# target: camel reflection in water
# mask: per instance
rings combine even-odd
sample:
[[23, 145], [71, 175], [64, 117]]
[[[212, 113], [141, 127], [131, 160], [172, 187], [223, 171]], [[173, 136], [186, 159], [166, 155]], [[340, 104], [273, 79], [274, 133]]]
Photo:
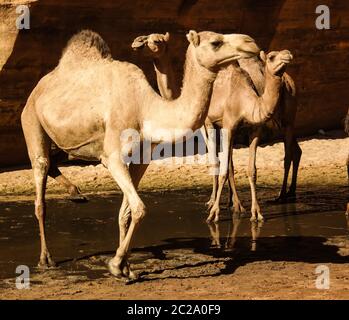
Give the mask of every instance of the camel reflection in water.
[[[219, 222], [214, 222], [208, 223], [211, 239], [211, 248], [222, 248], [226, 250], [234, 250], [236, 242], [239, 236], [239, 229], [242, 219], [239, 214], [233, 214], [231, 222], [229, 228], [228, 233], [225, 238], [225, 242], [222, 247], [221, 241], [221, 237], [220, 226]], [[257, 247], [257, 241], [260, 235], [263, 225], [263, 221], [251, 222], [251, 251], [256, 251]]]

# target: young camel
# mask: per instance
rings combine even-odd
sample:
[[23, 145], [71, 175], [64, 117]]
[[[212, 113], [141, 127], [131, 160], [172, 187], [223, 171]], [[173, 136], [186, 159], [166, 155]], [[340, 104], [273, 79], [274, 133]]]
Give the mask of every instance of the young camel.
[[[294, 125], [297, 109], [297, 105], [295, 95], [295, 86], [293, 80], [285, 71], [281, 77], [282, 83], [279, 104], [270, 121], [266, 125], [274, 126], [276, 122], [281, 129], [284, 135], [285, 154], [284, 165], [284, 175], [282, 187], [278, 200], [283, 201], [295, 197], [298, 169], [302, 152], [294, 135]], [[239, 86], [238, 91], [234, 88], [238, 83], [234, 83], [230, 92], [227, 93], [224, 87], [217, 88], [217, 93], [215, 87], [211, 103], [216, 109], [210, 111], [206, 123], [206, 127], [221, 128], [221, 124], [229, 113], [225, 110], [235, 110], [236, 115], [235, 118], [236, 123], [231, 125], [235, 128], [241, 121], [238, 116], [238, 112], [242, 113], [245, 106], [243, 91], [243, 86]], [[266, 89], [266, 76], [264, 71], [265, 65], [268, 61], [275, 64], [281, 63], [285, 59], [289, 61], [290, 56], [288, 50], [279, 52], [271, 52], [267, 55], [261, 52], [261, 61], [257, 58], [243, 60], [239, 61], [241, 72], [247, 72], [250, 76], [256, 91], [260, 94]], [[250, 137], [250, 142], [248, 174], [252, 197], [251, 216], [251, 220], [263, 220], [263, 218], [256, 194], [256, 181], [257, 177], [256, 162], [256, 153], [259, 142], [262, 135], [262, 126], [255, 126]], [[210, 213], [208, 220], [215, 219], [216, 222], [219, 218], [219, 203], [222, 190], [226, 178], [213, 176], [213, 189], [209, 203]], [[234, 212], [245, 212], [242, 206], [236, 191], [232, 158], [230, 158], [229, 171], [229, 184], [232, 191], [232, 195], [230, 199], [234, 206]], [[291, 163], [293, 164], [292, 180], [288, 193], [287, 190], [287, 182]], [[229, 94], [230, 98], [225, 100], [229, 104], [223, 104], [219, 92]], [[214, 146], [215, 139], [211, 137]], [[252, 124], [248, 120], [247, 124]], [[210, 151], [214, 152], [215, 148]], [[217, 97], [218, 102], [215, 101]]]
[[[218, 187], [213, 193], [215, 196], [207, 221], [219, 221], [219, 206], [220, 198], [224, 185], [229, 175], [229, 182], [234, 194], [234, 204], [236, 211], [240, 211], [242, 207], [237, 195], [234, 179], [234, 170], [232, 158], [232, 146], [236, 129], [243, 120], [249, 124], [261, 124], [260, 116], [250, 112], [249, 110], [254, 103], [254, 99], [249, 96], [248, 92], [254, 92], [256, 96], [259, 93], [253, 90], [253, 84], [241, 75], [246, 72], [244, 69], [231, 66], [220, 72], [215, 82], [211, 103], [208, 115], [208, 119], [205, 124], [206, 128], [210, 125], [216, 129], [224, 129], [225, 137], [223, 140], [223, 149], [222, 157], [218, 165], [219, 169], [219, 177], [214, 175], [215, 185], [218, 179]], [[281, 93], [281, 89], [285, 82], [285, 77], [284, 73], [287, 65], [293, 58], [291, 54], [287, 49], [279, 52], [271, 52], [265, 57], [264, 76], [265, 86], [262, 97], [266, 96], [265, 104], [261, 106], [260, 110], [270, 114], [266, 119], [271, 119], [273, 112], [278, 110]], [[250, 153], [249, 168], [249, 180], [251, 185], [252, 197], [251, 220], [263, 220], [256, 196], [255, 187], [256, 174], [255, 171], [255, 153]], [[255, 151], [258, 144], [258, 140], [259, 136], [254, 136], [252, 145]], [[215, 137], [209, 136], [211, 142], [207, 145], [214, 145], [215, 141]], [[279, 83], [270, 80], [278, 77]], [[216, 148], [211, 148], [210, 152], [214, 152]], [[227, 153], [223, 150], [230, 150]]]
[[[345, 131], [349, 136], [349, 110], [348, 108], [348, 112], [345, 119]], [[349, 155], [348, 153], [347, 162], [347, 169], [348, 183], [349, 185]], [[348, 201], [347, 206], [346, 215], [349, 216], [349, 203]]]
[[[107, 168], [123, 192], [124, 197], [119, 214], [120, 242], [115, 255], [108, 263], [110, 272], [121, 280], [137, 277], [131, 270], [127, 260], [133, 234], [146, 214], [146, 209], [136, 190], [141, 176], [149, 163], [132, 164], [128, 167], [124, 160], [128, 155], [150, 141], [153, 146], [160, 143], [170, 143], [188, 136], [203, 125], [207, 114], [214, 81], [219, 70], [238, 59], [249, 58], [258, 54], [259, 50], [254, 40], [247, 36], [234, 34], [224, 35], [212, 32], [200, 32], [190, 31], [187, 35], [189, 43], [187, 52], [183, 88], [179, 99], [168, 101], [158, 96], [152, 89], [141, 70], [133, 64], [113, 60], [108, 47], [102, 38], [94, 32], [86, 30], [74, 36], [69, 42], [56, 68], [40, 80], [32, 92], [22, 113], [21, 120], [29, 155], [32, 165], [36, 189], [35, 214], [39, 223], [41, 243], [40, 267], [54, 266], [54, 262], [48, 250], [45, 236], [45, 193], [47, 176], [50, 168], [50, 149], [52, 141], [62, 150], [75, 158], [99, 161]], [[125, 130], [140, 133], [140, 140], [131, 143], [124, 136]], [[163, 132], [163, 128], [176, 131], [177, 135], [165, 138], [155, 132]]]
[[[235, 77], [242, 79], [242, 83], [247, 84], [240, 87], [234, 82], [231, 91], [226, 89], [229, 84], [229, 78], [225, 79], [227, 75], [222, 70], [215, 81], [222, 84], [215, 85], [213, 91], [213, 97], [219, 97], [219, 101], [215, 104], [215, 110], [220, 107], [217, 114], [211, 113], [212, 120], [209, 116], [205, 122], [206, 129], [220, 129], [218, 121], [222, 119], [224, 110], [227, 114], [229, 110], [238, 108], [242, 112], [238, 122], [244, 120], [243, 110], [245, 102], [244, 94], [256, 90], [259, 96], [263, 95], [266, 79], [265, 81], [264, 69], [267, 61], [265, 54], [261, 54], [264, 63], [257, 59], [244, 59], [238, 62], [248, 74], [241, 72], [236, 72]], [[280, 195], [280, 199], [295, 194], [298, 164], [300, 159], [300, 149], [293, 135], [293, 126], [296, 110], [296, 105], [294, 95], [295, 91], [292, 79], [285, 72], [282, 78], [283, 83], [279, 111], [282, 125], [286, 132], [285, 147], [285, 168], [284, 181]], [[157, 75], [157, 81], [159, 90], [164, 98], [172, 99], [171, 92], [178, 92], [178, 87], [174, 81], [171, 61], [168, 48], [169, 34], [164, 35], [160, 34], [153, 34], [146, 36], [137, 37], [132, 44], [133, 50], [142, 50], [144, 55], [153, 57], [155, 71]], [[256, 216], [259, 220], [263, 219], [257, 199], [256, 192], [256, 169], [255, 164], [257, 147], [262, 132], [261, 127], [257, 127], [251, 136], [249, 168], [249, 181], [251, 186], [252, 200], [252, 219]], [[229, 185], [232, 190], [233, 196], [230, 201], [234, 203], [234, 211], [237, 212], [245, 211], [238, 197], [235, 185], [234, 174], [230, 169], [229, 174]], [[213, 208], [216, 198], [217, 193], [218, 175], [213, 175], [213, 189], [210, 201], [208, 203], [209, 209], [214, 210], [215, 220], [218, 221], [219, 209]], [[203, 127], [202, 133], [207, 142], [210, 153], [214, 153], [216, 149], [214, 136], [211, 130], [207, 130]], [[294, 162], [292, 180], [289, 193], [286, 193], [289, 164], [291, 158]], [[270, 63], [282, 58], [277, 52], [269, 54]], [[256, 123], [249, 114], [249, 123]], [[250, 76], [253, 83], [247, 81]], [[232, 91], [238, 91], [232, 97]], [[232, 160], [229, 168], [233, 168]], [[235, 72], [233, 66], [229, 67]]]

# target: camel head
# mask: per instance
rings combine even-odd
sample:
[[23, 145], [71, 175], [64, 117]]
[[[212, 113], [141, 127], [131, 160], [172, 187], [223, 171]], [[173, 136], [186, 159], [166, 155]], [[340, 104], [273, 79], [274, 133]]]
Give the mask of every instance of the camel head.
[[198, 33], [192, 30], [187, 34], [187, 38], [190, 43], [189, 50], [194, 50], [197, 62], [203, 67], [211, 71], [216, 72], [233, 62], [239, 59], [250, 58], [259, 54], [260, 50], [254, 40], [249, 36], [241, 34], [221, 34], [207, 31]]
[[281, 76], [285, 71], [288, 64], [293, 60], [293, 56], [290, 51], [286, 50], [281, 50], [283, 51], [273, 51], [267, 54], [266, 54], [262, 51], [261, 50], [260, 56], [261, 60], [266, 63], [266, 68], [270, 73], [274, 75]]
[[147, 56], [149, 56], [153, 58], [161, 58], [167, 51], [168, 42], [170, 38], [170, 36], [168, 32], [165, 34], [152, 34], [145, 36], [140, 36], [135, 39], [132, 44], [131, 47], [136, 51], [142, 50], [142, 53]]

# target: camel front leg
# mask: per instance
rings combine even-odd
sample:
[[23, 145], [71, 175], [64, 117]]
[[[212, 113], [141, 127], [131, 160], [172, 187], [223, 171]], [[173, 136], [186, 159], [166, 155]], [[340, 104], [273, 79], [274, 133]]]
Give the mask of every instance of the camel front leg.
[[104, 164], [106, 165], [114, 179], [117, 183], [123, 192], [131, 211], [131, 221], [127, 231], [123, 236], [123, 240], [121, 241], [114, 257], [110, 260], [108, 265], [111, 273], [116, 277], [120, 279], [126, 278], [123, 274], [124, 263], [125, 263], [130, 247], [132, 238], [137, 228], [144, 217], [146, 212], [146, 209], [144, 204], [138, 195], [127, 167], [123, 162], [118, 152], [114, 152], [111, 156], [104, 160]]
[[46, 240], [45, 225], [46, 212], [45, 193], [46, 186], [47, 180], [47, 174], [49, 166], [49, 158], [44, 156], [36, 156], [32, 161], [32, 165], [34, 176], [36, 192], [35, 209], [35, 214], [38, 220], [40, 233], [41, 247], [40, 260], [38, 266], [40, 268], [52, 267], [56, 265], [55, 264], [47, 248]]
[[[302, 152], [298, 144], [298, 143], [294, 137], [294, 130], [293, 126], [288, 126], [285, 130], [284, 146], [285, 150], [284, 167], [284, 175], [282, 187], [277, 201], [285, 202], [289, 199], [294, 200], [296, 195], [296, 189], [298, 170]], [[292, 162], [293, 166], [292, 179], [289, 192], [287, 192], [288, 177], [291, 164]]]
[[229, 209], [232, 205], [233, 207], [233, 213], [236, 214], [245, 213], [246, 211], [242, 205], [238, 195], [235, 179], [234, 165], [233, 158], [233, 150], [232, 150], [230, 159], [229, 164], [229, 176], [228, 180], [229, 184]]
[[216, 197], [218, 182], [218, 174], [219, 162], [217, 158], [217, 149], [215, 129], [214, 125], [210, 121], [206, 121], [204, 126], [200, 129], [205, 141], [207, 148], [208, 152], [208, 156], [210, 167], [210, 173], [212, 176], [212, 190], [210, 198], [206, 205], [209, 211], [211, 209], [215, 201]]
[[232, 147], [231, 149], [232, 135], [232, 129], [223, 129], [223, 141], [222, 145], [223, 147], [222, 156], [220, 162], [219, 173], [218, 184], [217, 195], [213, 206], [210, 211], [210, 213], [207, 219], [207, 222], [211, 222], [213, 219], [216, 223], [219, 221], [220, 205], [220, 200], [224, 185], [226, 181], [228, 176], [229, 164], [229, 159], [231, 155]]
[[288, 191], [286, 195], [287, 198], [295, 199], [296, 197], [296, 191], [297, 183], [298, 171], [302, 153], [302, 151], [297, 141], [293, 135], [293, 132], [292, 134], [293, 138], [292, 143], [292, 178], [290, 186]]
[[258, 128], [252, 135], [250, 140], [251, 140], [249, 148], [249, 157], [248, 174], [248, 178], [250, 186], [251, 192], [252, 201], [251, 208], [251, 221], [262, 221], [263, 219], [257, 197], [256, 190], [257, 173], [256, 164], [256, 158], [257, 148], [259, 144], [261, 129]]
[[[126, 196], [124, 194], [121, 207], [119, 213], [119, 244], [121, 244], [124, 240], [128, 231], [128, 228], [130, 224], [131, 210]], [[136, 189], [137, 189], [140, 182], [149, 164], [135, 164], [131, 163], [129, 167], [130, 176]], [[132, 279], [136, 279], [137, 277], [133, 272], [126, 256], [122, 264], [123, 264], [123, 269], [122, 271], [124, 276]]]
[[289, 127], [285, 129], [284, 146], [284, 150], [285, 154], [284, 159], [284, 173], [282, 187], [279, 196], [276, 201], [278, 201], [282, 202], [286, 201], [287, 196], [287, 192], [288, 178], [290, 168], [292, 161], [292, 143], [293, 137], [292, 132]]

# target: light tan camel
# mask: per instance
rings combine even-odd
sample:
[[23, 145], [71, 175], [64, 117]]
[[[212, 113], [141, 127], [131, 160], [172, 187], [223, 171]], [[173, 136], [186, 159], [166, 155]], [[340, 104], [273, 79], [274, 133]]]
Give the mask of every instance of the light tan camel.
[[[90, 31], [82, 31], [71, 39], [63, 53], [58, 66], [51, 72], [41, 79], [31, 94], [21, 116], [22, 125], [33, 170], [36, 189], [35, 214], [39, 222], [41, 245], [41, 252], [39, 266], [45, 267], [55, 265], [46, 246], [45, 231], [45, 193], [47, 176], [50, 166], [50, 148], [52, 141], [62, 150], [76, 158], [100, 161], [109, 171], [123, 192], [124, 196], [119, 215], [120, 241], [115, 257], [108, 262], [110, 273], [121, 279], [135, 278], [135, 274], [131, 270], [127, 259], [133, 234], [146, 213], [146, 207], [136, 191], [140, 177], [147, 168], [148, 163], [127, 165], [124, 160], [142, 142], [151, 141], [154, 146], [159, 143], [173, 143], [175, 138], [182, 139], [203, 125], [207, 114], [214, 81], [217, 76], [218, 71], [238, 59], [249, 58], [258, 54], [259, 50], [253, 39], [245, 35], [224, 35], [212, 32], [199, 32], [191, 31], [186, 35], [190, 43], [187, 51], [183, 88], [179, 99], [168, 101], [158, 96], [152, 89], [141, 70], [133, 64], [113, 60], [108, 47], [99, 35]], [[154, 130], [165, 129], [170, 130], [180, 130], [183, 135], [165, 139], [159, 136], [153, 136]], [[123, 139], [125, 130], [137, 130], [141, 136], [140, 143], [130, 143], [128, 139]]]
[[[284, 73], [287, 65], [293, 58], [291, 54], [287, 49], [279, 52], [274, 51], [269, 53], [265, 58], [264, 77], [262, 73], [260, 79], [264, 78], [265, 86], [262, 96], [262, 103], [260, 107], [260, 112], [270, 112], [267, 117], [260, 114], [254, 114], [251, 110], [255, 105], [256, 95], [258, 98], [258, 87], [254, 92], [251, 88], [254, 84], [245, 80], [248, 78], [240, 76], [246, 72], [244, 69], [231, 66], [220, 72], [215, 82], [211, 100], [211, 104], [205, 125], [207, 128], [210, 124], [215, 128], [223, 128], [227, 136], [223, 141], [223, 147], [222, 158], [218, 164], [219, 172], [219, 177], [214, 175], [215, 186], [219, 186], [213, 191], [214, 201], [207, 219], [209, 221], [219, 221], [219, 203], [224, 185], [229, 175], [229, 182], [233, 192], [235, 209], [240, 211], [242, 207], [237, 195], [234, 178], [234, 169], [232, 157], [234, 137], [239, 124], [244, 121], [250, 124], [259, 124], [263, 122], [259, 119], [271, 119], [274, 112], [278, 110], [281, 93], [281, 89], [285, 82], [285, 77]], [[249, 180], [251, 185], [252, 197], [251, 220], [263, 220], [257, 200], [255, 189], [256, 172], [255, 165], [255, 151], [258, 144], [258, 140], [259, 136], [255, 136], [252, 143], [254, 152], [250, 153], [249, 166]], [[212, 141], [208, 145], [214, 145], [215, 140], [213, 136], [208, 138]], [[216, 151], [213, 147], [209, 152]], [[251, 66], [255, 69], [255, 64]]]
[[[247, 73], [251, 78], [252, 82], [248, 83], [244, 81], [240, 82], [232, 81], [228, 91], [224, 83], [230, 75], [222, 72], [218, 75], [214, 88], [208, 117], [205, 123], [206, 128], [210, 127], [215, 129], [226, 128], [231, 132], [228, 139], [232, 145], [237, 126], [243, 121], [250, 125], [257, 122], [246, 117], [246, 107], [250, 103], [246, 97], [246, 92], [253, 86], [259, 95], [264, 95], [268, 89], [268, 73], [273, 72], [267, 65], [274, 66], [276, 74], [280, 76], [279, 92], [280, 98], [274, 106], [276, 110], [268, 123], [272, 124], [276, 121], [284, 132], [285, 136], [284, 142], [285, 146], [284, 179], [279, 198], [281, 199], [295, 195], [298, 167], [301, 155], [301, 150], [294, 136], [294, 124], [297, 107], [295, 96], [295, 87], [292, 79], [285, 71], [285, 65], [291, 61], [293, 57], [288, 50], [271, 52], [267, 55], [261, 52], [262, 62], [257, 58], [243, 60], [239, 61], [240, 69], [231, 67], [227, 68], [233, 73]], [[256, 194], [256, 180], [257, 176], [256, 163], [256, 151], [262, 132], [262, 126], [255, 126], [250, 139], [248, 174], [252, 197], [251, 214], [251, 220], [262, 220], [263, 218]], [[213, 175], [213, 188], [210, 200], [208, 204], [210, 211], [208, 221], [219, 221], [219, 203], [224, 184], [227, 179], [226, 170], [219, 176]], [[233, 158], [231, 153], [228, 159], [223, 160], [223, 165], [229, 165], [228, 177], [231, 193], [230, 200], [234, 206], [234, 212], [245, 212], [237, 194], [234, 176]], [[288, 193], [286, 192], [288, 176], [291, 160], [293, 164], [292, 182]], [[213, 146], [209, 152], [215, 152], [215, 136], [209, 136], [209, 145]], [[280, 63], [284, 66], [280, 71], [277, 67]], [[218, 161], [218, 168], [222, 165]], [[240, 78], [232, 75], [236, 79]]]
[[[345, 131], [349, 136], [349, 110], [348, 108], [348, 112], [345, 119]], [[349, 186], [349, 155], [348, 153], [347, 162], [347, 170], [348, 184]], [[348, 201], [347, 206], [346, 214], [349, 218], [349, 203]]]
[[[300, 158], [300, 149], [297, 142], [294, 138], [293, 127], [297, 107], [295, 99], [295, 91], [294, 84], [290, 76], [285, 73], [282, 78], [283, 82], [280, 100], [279, 116], [282, 127], [285, 132], [285, 167], [284, 181], [280, 195], [280, 200], [295, 193], [298, 166]], [[174, 80], [170, 52], [168, 48], [170, 36], [168, 32], [165, 34], [153, 34], [137, 37], [132, 44], [133, 50], [141, 50], [144, 55], [152, 57], [154, 62], [154, 68], [157, 75], [157, 81], [159, 90], [164, 98], [172, 99], [172, 92], [179, 92], [178, 86]], [[241, 72], [236, 74], [243, 78], [242, 82], [250, 84], [248, 91], [255, 90], [260, 96], [264, 93], [265, 81], [264, 69], [267, 55], [261, 54], [263, 61], [257, 58], [240, 60], [239, 64], [247, 74]], [[262, 133], [262, 129], [259, 125], [251, 136], [249, 167], [249, 181], [251, 186], [252, 202], [251, 213], [254, 218], [257, 212], [260, 220], [262, 217], [256, 194], [256, 169], [255, 165], [256, 157], [256, 152], [259, 140]], [[246, 86], [239, 88], [235, 85], [234, 90], [241, 90], [241, 94], [235, 94], [235, 97], [240, 97], [238, 102], [233, 101], [229, 95], [231, 95], [231, 91], [223, 89], [224, 85], [220, 86], [214, 86], [214, 91], [213, 96], [220, 96], [219, 105], [221, 109], [219, 114], [215, 116], [214, 120], [223, 117], [223, 109], [236, 108], [243, 109], [243, 90], [246, 90]], [[234, 211], [237, 212], [245, 211], [241, 204], [237, 193], [233, 174], [229, 174], [229, 183], [231, 196], [230, 200], [234, 205]], [[216, 197], [218, 181], [217, 175], [213, 175], [213, 188], [210, 200], [208, 203], [209, 209], [213, 207]], [[286, 193], [290, 159], [294, 160], [292, 182], [290, 188], [290, 192]], [[208, 129], [220, 128], [216, 123], [212, 123], [208, 117], [205, 122], [206, 128]], [[213, 152], [216, 148], [214, 144], [214, 139], [213, 135], [209, 135], [212, 147], [209, 152]], [[208, 131], [203, 127], [202, 133], [207, 142]], [[224, 78], [219, 74], [216, 81], [224, 81]], [[217, 94], [215, 92], [216, 88], [222, 88], [221, 92]], [[248, 82], [247, 77], [251, 77], [252, 82]]]

